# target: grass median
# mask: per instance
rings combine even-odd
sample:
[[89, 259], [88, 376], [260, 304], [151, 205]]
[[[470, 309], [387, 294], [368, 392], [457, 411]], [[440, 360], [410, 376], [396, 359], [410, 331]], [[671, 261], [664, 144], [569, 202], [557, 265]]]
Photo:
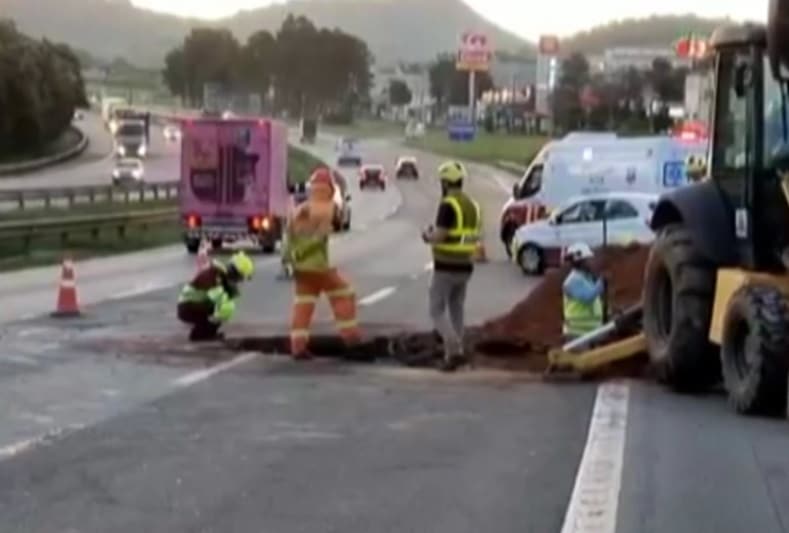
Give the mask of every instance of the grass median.
[[[103, 227], [96, 234], [88, 230], [70, 233], [64, 238], [60, 235], [44, 235], [32, 238], [28, 247], [23, 238], [3, 239], [0, 243], [0, 271], [9, 271], [58, 263], [67, 253], [76, 260], [132, 252], [182, 242], [182, 229], [175, 216], [171, 224], [156, 223], [145, 226], [132, 226], [121, 236], [116, 227]], [[0, 224], [13, 221], [30, 221], [47, 218], [80, 217], [93, 215], [118, 214], [135, 211], [159, 209], [177, 206], [177, 199], [161, 199], [130, 203], [105, 201], [92, 204], [81, 204], [71, 208], [54, 206], [49, 208], [38, 208], [0, 212]], [[322, 162], [299, 148], [289, 147], [288, 154], [289, 173], [294, 180], [305, 180], [312, 169]]]
[[498, 165], [502, 162], [508, 162], [526, 165], [533, 158], [546, 142], [547, 138], [539, 136], [535, 136], [479, 133], [473, 141], [465, 142], [450, 141], [446, 130], [428, 130], [423, 138], [407, 140], [406, 144], [417, 149], [450, 157], [492, 165]]

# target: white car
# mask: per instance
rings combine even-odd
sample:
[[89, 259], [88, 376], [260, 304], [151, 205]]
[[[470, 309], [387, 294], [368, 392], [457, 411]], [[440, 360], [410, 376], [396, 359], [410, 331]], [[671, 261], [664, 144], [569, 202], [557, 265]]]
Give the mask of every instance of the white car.
[[419, 177], [419, 171], [416, 157], [410, 156], [402, 156], [396, 161], [395, 172], [395, 177], [399, 179], [403, 178], [418, 179]]
[[649, 225], [659, 195], [644, 193], [611, 192], [573, 197], [558, 207], [549, 218], [520, 226], [512, 239], [512, 256], [526, 275], [540, 275], [547, 267], [560, 266], [563, 250], [574, 243], [583, 242], [594, 248], [602, 246], [604, 242], [610, 244], [651, 243], [655, 236]]
[[350, 230], [351, 224], [351, 196], [348, 187], [347, 181], [339, 172], [334, 172], [333, 175], [335, 185], [334, 190], [334, 203], [337, 209], [337, 219], [333, 221], [334, 230], [338, 232]]
[[342, 138], [337, 141], [336, 149], [340, 152], [337, 159], [337, 167], [352, 166], [360, 167], [362, 164], [362, 158], [356, 149], [356, 142], [354, 139], [346, 138]]
[[171, 124], [164, 127], [163, 132], [165, 139], [172, 142], [180, 140], [181, 136], [181, 130], [176, 126]]
[[144, 175], [144, 168], [141, 160], [132, 158], [124, 158], [117, 161], [113, 170], [112, 175], [113, 183], [117, 184], [121, 182], [127, 181], [141, 182]]

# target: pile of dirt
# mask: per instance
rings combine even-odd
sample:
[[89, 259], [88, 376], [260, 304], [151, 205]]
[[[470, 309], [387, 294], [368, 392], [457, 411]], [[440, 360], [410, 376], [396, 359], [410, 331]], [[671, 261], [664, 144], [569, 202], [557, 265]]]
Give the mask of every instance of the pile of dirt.
[[[526, 297], [505, 314], [487, 321], [476, 332], [476, 349], [485, 360], [507, 359], [506, 367], [520, 367], [531, 371], [547, 366], [547, 351], [562, 344], [562, 284], [570, 269], [566, 266], [548, 272], [538, 286]], [[635, 244], [628, 246], [617, 246], [598, 251], [594, 260], [595, 270], [604, 276], [608, 283], [608, 300], [611, 312], [623, 310], [638, 303], [641, 297], [644, 270], [649, 252], [649, 247]]]

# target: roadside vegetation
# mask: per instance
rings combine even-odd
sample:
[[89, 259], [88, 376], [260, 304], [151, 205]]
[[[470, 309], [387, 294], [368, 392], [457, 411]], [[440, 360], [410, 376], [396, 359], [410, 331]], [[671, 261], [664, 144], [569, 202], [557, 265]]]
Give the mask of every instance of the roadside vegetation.
[[548, 139], [540, 136], [528, 136], [479, 132], [476, 138], [469, 142], [458, 142], [450, 140], [445, 130], [428, 130], [422, 138], [408, 140], [405, 145], [422, 150], [455, 158], [493, 165], [498, 165], [503, 162], [527, 165]]
[[0, 163], [10, 163], [53, 154], [74, 146], [79, 142], [79, 136], [69, 128], [76, 108], [87, 104], [79, 59], [68, 46], [44, 40], [38, 41], [20, 33], [12, 22], [0, 19], [0, 108]]
[[[122, 238], [119, 234], [117, 228], [113, 226], [102, 228], [96, 234], [89, 231], [59, 235], [35, 237], [28, 248], [22, 238], [0, 240], [0, 271], [7, 271], [59, 263], [67, 252], [75, 260], [132, 252], [182, 242], [182, 229], [179, 223], [165, 224], [157, 223], [145, 227], [137, 226], [129, 228]], [[152, 199], [141, 202], [111, 202], [103, 201], [92, 204], [80, 204], [70, 208], [57, 206], [0, 212], [0, 225], [10, 221], [32, 221], [44, 218], [75, 217], [177, 207], [177, 199]], [[293, 182], [306, 181], [311, 171], [322, 162], [299, 148], [288, 147], [288, 171]]]

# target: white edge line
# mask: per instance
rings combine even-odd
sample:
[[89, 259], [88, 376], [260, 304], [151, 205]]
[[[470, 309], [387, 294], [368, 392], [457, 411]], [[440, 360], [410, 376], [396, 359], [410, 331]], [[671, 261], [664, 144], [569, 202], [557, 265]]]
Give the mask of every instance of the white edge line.
[[0, 461], [8, 459], [45, 444], [69, 432], [83, 429], [84, 425], [76, 424], [60, 428], [56, 428], [38, 436], [20, 441], [0, 448]]
[[178, 387], [188, 387], [200, 382], [208, 379], [217, 374], [246, 363], [258, 357], [259, 354], [255, 352], [247, 352], [238, 356], [233, 359], [209, 368], [193, 372], [180, 377], [174, 380], [173, 384]]
[[623, 460], [625, 446], [629, 396], [629, 386], [625, 383], [607, 383], [599, 386], [590, 422], [587, 440], [561, 533], [616, 533], [616, 522], [621, 483]]
[[379, 290], [365, 297], [359, 301], [359, 305], [365, 306], [369, 306], [390, 296], [396, 291], [395, 287], [390, 286]]

